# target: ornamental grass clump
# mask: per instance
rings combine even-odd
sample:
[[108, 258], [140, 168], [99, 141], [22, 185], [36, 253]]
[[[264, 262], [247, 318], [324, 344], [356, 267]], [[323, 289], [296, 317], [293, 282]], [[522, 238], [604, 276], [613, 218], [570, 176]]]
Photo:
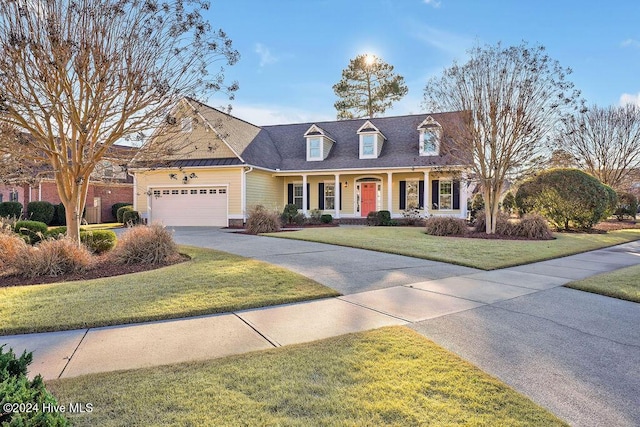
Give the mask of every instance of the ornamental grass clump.
[[464, 235], [468, 231], [466, 222], [464, 219], [449, 217], [437, 217], [433, 216], [426, 219], [425, 222], [425, 233], [430, 235], [439, 236]]
[[15, 269], [16, 258], [23, 255], [28, 251], [28, 246], [22, 237], [10, 231], [8, 227], [0, 227], [0, 271], [4, 272]]
[[517, 235], [528, 239], [545, 240], [553, 239], [553, 235], [546, 219], [542, 216], [538, 214], [525, 214], [520, 220], [517, 226]]
[[149, 226], [140, 225], [130, 228], [119, 238], [116, 247], [109, 253], [115, 263], [122, 264], [134, 264], [138, 263], [153, 264], [163, 264], [171, 262], [179, 257], [178, 247], [174, 241], [171, 232], [160, 224], [156, 223]]
[[278, 212], [271, 212], [261, 205], [257, 205], [249, 211], [245, 229], [247, 233], [254, 234], [276, 232], [280, 230], [280, 220]]
[[17, 255], [14, 261], [15, 269], [20, 276], [31, 278], [42, 276], [57, 276], [65, 274], [81, 272], [91, 268], [93, 261], [93, 257], [87, 248], [66, 237], [58, 240], [45, 240], [32, 247], [28, 247]]

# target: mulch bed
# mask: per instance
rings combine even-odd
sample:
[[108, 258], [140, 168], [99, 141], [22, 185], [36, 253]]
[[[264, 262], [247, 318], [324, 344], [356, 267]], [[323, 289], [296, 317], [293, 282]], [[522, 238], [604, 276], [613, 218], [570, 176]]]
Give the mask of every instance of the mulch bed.
[[627, 229], [635, 229], [640, 228], [640, 223], [636, 223], [635, 221], [629, 220], [618, 221], [617, 219], [611, 219], [602, 222], [598, 224], [593, 228], [596, 230], [605, 231], [609, 231]]
[[26, 278], [21, 276], [11, 275], [0, 275], [0, 288], [5, 287], [55, 283], [102, 278], [153, 270], [163, 267], [187, 261], [189, 257], [185, 255], [181, 255], [181, 257], [169, 262], [161, 264], [127, 264], [123, 265], [115, 264], [104, 257], [98, 257], [93, 267], [89, 270], [79, 273], [67, 274], [56, 276], [43, 276], [32, 278]]

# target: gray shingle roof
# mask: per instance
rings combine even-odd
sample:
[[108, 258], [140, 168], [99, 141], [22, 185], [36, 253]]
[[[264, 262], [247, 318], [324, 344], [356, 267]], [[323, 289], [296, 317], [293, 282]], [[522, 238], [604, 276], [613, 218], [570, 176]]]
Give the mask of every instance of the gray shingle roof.
[[[247, 163], [272, 169], [289, 170], [311, 170], [365, 168], [409, 167], [458, 165], [462, 162], [449, 153], [448, 137], [442, 138], [440, 156], [419, 156], [419, 132], [417, 128], [429, 115], [443, 126], [444, 134], [447, 135], [447, 126], [460, 120], [461, 113], [452, 113], [437, 113], [366, 119], [360, 119], [314, 123], [335, 138], [335, 142], [327, 158], [322, 161], [306, 161], [306, 140], [303, 135], [313, 123], [307, 123], [264, 126], [242, 155]], [[380, 156], [375, 159], [359, 159], [359, 137], [356, 131], [368, 120], [386, 136]]]

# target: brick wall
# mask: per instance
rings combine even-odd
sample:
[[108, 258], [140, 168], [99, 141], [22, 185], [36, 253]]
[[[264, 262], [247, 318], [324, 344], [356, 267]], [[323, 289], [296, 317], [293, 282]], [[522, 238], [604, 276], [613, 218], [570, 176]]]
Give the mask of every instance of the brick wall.
[[[92, 183], [88, 189], [87, 200], [87, 206], [94, 206], [94, 198], [99, 197], [101, 200], [101, 218], [102, 222], [111, 222], [116, 220], [112, 218], [111, 209], [112, 205], [121, 202], [125, 202], [133, 204], [133, 185], [126, 183]], [[2, 194], [2, 201], [10, 201], [10, 192], [14, 189], [18, 191], [18, 201], [23, 204], [25, 210], [29, 201], [47, 201], [53, 204], [59, 204], [61, 201], [59, 197], [56, 184], [52, 181], [42, 181], [41, 186], [35, 185], [30, 188], [28, 185], [20, 186], [14, 186], [0, 185], [0, 194]]]

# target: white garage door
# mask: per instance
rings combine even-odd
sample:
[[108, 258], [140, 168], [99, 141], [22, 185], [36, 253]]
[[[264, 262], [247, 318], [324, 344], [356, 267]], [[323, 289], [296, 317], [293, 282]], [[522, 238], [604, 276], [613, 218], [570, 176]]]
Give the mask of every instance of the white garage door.
[[168, 226], [227, 226], [227, 187], [213, 187], [181, 188], [152, 188], [150, 221], [158, 221]]

